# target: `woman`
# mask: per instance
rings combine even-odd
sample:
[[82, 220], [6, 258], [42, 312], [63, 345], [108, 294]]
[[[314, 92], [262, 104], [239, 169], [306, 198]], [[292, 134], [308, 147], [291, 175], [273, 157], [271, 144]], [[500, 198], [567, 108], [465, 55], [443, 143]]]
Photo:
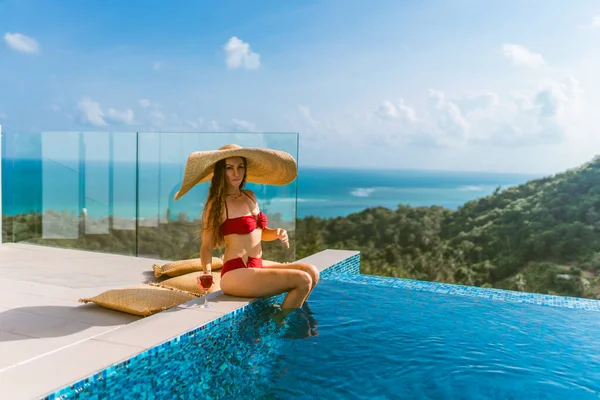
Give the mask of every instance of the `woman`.
[[188, 158], [181, 189], [175, 196], [175, 201], [192, 188], [196, 183], [211, 181], [209, 192], [203, 214], [203, 229], [201, 251], [201, 262], [205, 273], [212, 257], [214, 247], [225, 247], [220, 285], [224, 294], [241, 297], [269, 297], [287, 292], [281, 307], [286, 314], [302, 306], [319, 280], [319, 273], [314, 265], [303, 263], [293, 263], [287, 264], [271, 263], [263, 266], [261, 242], [279, 240], [289, 249], [288, 235], [285, 229], [267, 227], [268, 221], [266, 215], [260, 211], [256, 197], [252, 191], [243, 189], [246, 182], [281, 185], [291, 182], [297, 176], [295, 159], [285, 152], [267, 149], [245, 148], [235, 145], [226, 145], [215, 151], [192, 153]]

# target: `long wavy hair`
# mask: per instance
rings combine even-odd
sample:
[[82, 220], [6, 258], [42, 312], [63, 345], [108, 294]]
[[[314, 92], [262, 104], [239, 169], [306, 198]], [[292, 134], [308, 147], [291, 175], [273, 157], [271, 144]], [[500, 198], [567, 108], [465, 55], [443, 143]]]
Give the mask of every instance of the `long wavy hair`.
[[[226, 160], [222, 159], [215, 164], [214, 171], [203, 213], [203, 221], [206, 221], [203, 227], [203, 231], [210, 230], [215, 247], [219, 248], [224, 246], [224, 238], [219, 229], [221, 222], [221, 218], [225, 203], [226, 173], [225, 175]], [[242, 157], [244, 166], [244, 176], [239, 187], [242, 191], [246, 182], [246, 177], [247, 161], [245, 157]], [[208, 210], [208, 204], [211, 204], [210, 210]], [[208, 211], [208, 216], [205, 215]]]

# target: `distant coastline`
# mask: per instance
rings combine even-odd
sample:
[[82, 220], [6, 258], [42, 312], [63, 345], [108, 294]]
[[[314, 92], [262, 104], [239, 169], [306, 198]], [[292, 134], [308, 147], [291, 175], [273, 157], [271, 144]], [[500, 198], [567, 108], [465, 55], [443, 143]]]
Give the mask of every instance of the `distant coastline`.
[[[401, 204], [417, 207], [439, 206], [450, 209], [457, 209], [469, 201], [490, 195], [498, 188], [506, 189], [540, 177], [535, 175], [509, 173], [436, 171], [420, 170], [386, 170], [335, 168], [306, 166], [299, 168], [298, 180], [289, 185], [281, 187], [248, 184], [248, 188], [256, 193], [262, 208], [269, 214], [279, 213], [286, 219], [311, 217], [326, 218], [344, 217], [374, 207], [382, 207], [394, 210]], [[182, 166], [178, 164], [151, 164], [117, 163], [113, 164], [112, 203], [109, 197], [109, 165], [104, 162], [89, 162], [83, 172], [76, 163], [67, 164], [30, 159], [20, 159], [4, 165], [4, 193], [13, 193], [12, 199], [4, 198], [3, 214], [12, 215], [45, 210], [79, 210], [85, 207], [91, 215], [99, 218], [108, 216], [111, 209], [113, 215], [123, 218], [145, 217], [150, 218], [164, 218], [168, 209], [173, 216], [183, 212], [195, 219], [206, 196], [207, 184], [196, 188], [185, 198], [177, 202], [173, 201], [173, 194], [180, 185]], [[139, 189], [136, 194], [136, 172], [139, 174]], [[136, 206], [136, 195], [143, 200]]]

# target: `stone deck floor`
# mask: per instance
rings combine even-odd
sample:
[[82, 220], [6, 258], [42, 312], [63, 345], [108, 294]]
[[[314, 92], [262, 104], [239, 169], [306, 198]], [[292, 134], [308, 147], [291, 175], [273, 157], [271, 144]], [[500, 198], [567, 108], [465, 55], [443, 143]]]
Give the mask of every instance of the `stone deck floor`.
[[[152, 264], [165, 262], [160, 260], [21, 244], [0, 244], [0, 397], [15, 399], [37, 399], [66, 385], [208, 322], [245, 305], [252, 299], [227, 296], [218, 291], [208, 297], [215, 307], [208, 310], [195, 307], [202, 299], [198, 299], [176, 308], [145, 318], [138, 317], [88, 304], [77, 303], [79, 298], [92, 296], [113, 288], [153, 281]], [[327, 250], [302, 260], [314, 264], [321, 270], [356, 253], [351, 251]]]

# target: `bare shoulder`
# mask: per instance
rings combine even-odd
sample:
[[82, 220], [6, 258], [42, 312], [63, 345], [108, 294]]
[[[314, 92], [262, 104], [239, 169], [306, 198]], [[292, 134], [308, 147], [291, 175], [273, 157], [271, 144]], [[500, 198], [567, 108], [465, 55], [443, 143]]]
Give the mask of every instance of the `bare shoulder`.
[[255, 195], [251, 190], [243, 189], [243, 192], [252, 200], [254, 208], [260, 211], [260, 207], [259, 207], [257, 199]]
[[253, 191], [247, 189], [243, 189], [243, 192], [247, 194], [255, 203], [257, 203], [257, 199]]

